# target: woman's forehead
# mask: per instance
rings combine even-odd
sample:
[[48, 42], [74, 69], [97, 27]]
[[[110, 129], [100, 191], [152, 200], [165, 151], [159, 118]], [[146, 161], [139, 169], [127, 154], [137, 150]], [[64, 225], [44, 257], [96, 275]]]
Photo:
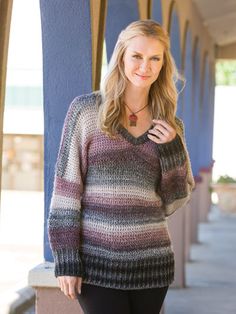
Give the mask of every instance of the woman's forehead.
[[137, 52], [141, 54], [146, 54], [150, 53], [154, 55], [162, 54], [164, 50], [164, 47], [162, 43], [157, 39], [153, 37], [138, 36], [133, 38], [127, 43], [127, 50], [133, 52]]

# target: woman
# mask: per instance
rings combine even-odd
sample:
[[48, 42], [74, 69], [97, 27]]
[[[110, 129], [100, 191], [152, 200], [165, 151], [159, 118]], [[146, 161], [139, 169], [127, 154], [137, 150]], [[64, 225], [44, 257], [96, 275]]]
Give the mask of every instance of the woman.
[[101, 90], [75, 98], [71, 104], [65, 120], [55, 172], [54, 186], [48, 223], [50, 242], [55, 262], [55, 276], [58, 277], [60, 287], [66, 296], [72, 299], [77, 298], [86, 314], [127, 314], [157, 314], [160, 310], [169, 286], [174, 281], [174, 255], [167, 225], [167, 217], [189, 200], [194, 184], [190, 162], [184, 139], [183, 121], [176, 117], [177, 93], [175, 82], [177, 72], [170, 51], [169, 36], [159, 24], [151, 20], [140, 20], [130, 24], [120, 34], [112, 56], [107, 74], [101, 85]]

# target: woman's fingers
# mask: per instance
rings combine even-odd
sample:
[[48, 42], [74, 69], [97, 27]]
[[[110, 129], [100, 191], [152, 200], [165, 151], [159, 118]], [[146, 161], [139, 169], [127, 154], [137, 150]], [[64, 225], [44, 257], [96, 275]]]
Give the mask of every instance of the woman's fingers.
[[59, 285], [62, 292], [64, 292], [65, 288], [64, 290], [64, 282], [63, 277], [58, 277]]
[[169, 131], [173, 130], [173, 129], [166, 121], [158, 119], [159, 120], [154, 119], [153, 121], [155, 124], [159, 124], [163, 126], [163, 127]]
[[69, 289], [68, 284], [66, 280], [63, 280], [63, 292], [68, 298], [69, 296]]
[[151, 134], [155, 136], [162, 141], [165, 139], [166, 135], [165, 135], [160, 131], [157, 129], [154, 128], [149, 130], [149, 134]]
[[78, 282], [80, 282], [80, 283], [79, 287], [81, 292], [81, 285], [82, 279], [81, 277], [67, 276], [59, 276], [58, 279], [61, 290], [68, 298], [72, 299], [76, 299], [77, 297], [78, 286]]
[[76, 299], [76, 294], [75, 289], [76, 289], [75, 285], [76, 287], [76, 282], [72, 281], [69, 281], [68, 284], [68, 294], [71, 299]]
[[158, 144], [162, 144], [163, 142], [163, 141], [159, 139], [154, 135], [149, 134], [147, 135], [149, 139], [150, 139], [156, 143]]
[[151, 129], [149, 131], [148, 137], [156, 143], [159, 144], [161, 144], [169, 142], [174, 139], [176, 135], [176, 131], [165, 121], [163, 120], [153, 120], [153, 121], [155, 124], [155, 126]]
[[154, 130], [158, 130], [160, 132], [165, 136], [168, 136], [170, 132], [170, 131], [171, 130], [167, 129], [159, 123], [158, 123], [154, 126]]
[[77, 284], [77, 290], [80, 295], [81, 293], [81, 292], [82, 278], [80, 277], [78, 277]]

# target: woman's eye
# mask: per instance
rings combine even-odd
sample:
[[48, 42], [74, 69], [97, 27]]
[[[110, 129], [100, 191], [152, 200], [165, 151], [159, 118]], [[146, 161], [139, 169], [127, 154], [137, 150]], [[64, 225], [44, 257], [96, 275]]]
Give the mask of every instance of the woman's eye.
[[142, 57], [138, 55], [134, 55], [133, 57], [139, 59]]
[[154, 62], [155, 61], [159, 61], [161, 59], [157, 57], [153, 57]]

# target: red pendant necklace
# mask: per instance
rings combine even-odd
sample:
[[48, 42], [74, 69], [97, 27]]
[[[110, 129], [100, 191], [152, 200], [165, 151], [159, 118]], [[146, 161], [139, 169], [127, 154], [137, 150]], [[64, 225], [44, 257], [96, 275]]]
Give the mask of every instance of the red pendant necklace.
[[123, 103], [127, 106], [131, 113], [128, 118], [129, 118], [130, 124], [129, 122], [129, 126], [136, 126], [137, 124], [138, 117], [137, 117], [136, 113], [140, 112], [141, 111], [148, 106], [148, 104], [144, 106], [144, 107], [139, 110], [135, 112], [133, 112], [125, 102]]

